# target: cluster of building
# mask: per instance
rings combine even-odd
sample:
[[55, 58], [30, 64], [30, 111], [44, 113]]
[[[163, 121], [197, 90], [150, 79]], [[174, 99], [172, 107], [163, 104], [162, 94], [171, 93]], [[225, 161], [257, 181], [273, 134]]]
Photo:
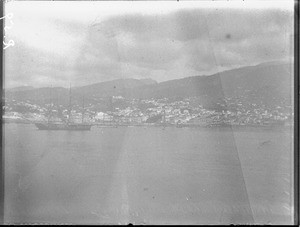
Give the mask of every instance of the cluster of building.
[[[258, 125], [292, 124], [294, 116], [292, 105], [278, 105], [271, 108], [261, 104], [253, 103], [249, 103], [240, 100], [226, 99], [222, 100], [217, 104], [218, 108], [208, 108], [200, 104], [193, 103], [193, 97], [178, 101], [171, 101], [166, 98], [162, 99], [132, 100], [129, 101], [130, 105], [125, 108], [115, 107], [108, 111], [94, 110], [92, 105], [88, 105], [84, 112], [72, 110], [71, 115], [73, 121], [78, 122], [83, 121], [98, 124], [160, 124], [195, 126], [232, 125]], [[46, 121], [49, 117], [49, 108], [40, 106], [26, 102], [17, 102], [8, 102], [3, 106], [4, 114], [4, 119], [18, 119], [18, 121], [32, 122], [35, 121]], [[59, 121], [63, 118], [66, 118], [69, 113], [67, 109], [60, 108], [61, 111], [52, 106], [51, 115], [51, 120]]]

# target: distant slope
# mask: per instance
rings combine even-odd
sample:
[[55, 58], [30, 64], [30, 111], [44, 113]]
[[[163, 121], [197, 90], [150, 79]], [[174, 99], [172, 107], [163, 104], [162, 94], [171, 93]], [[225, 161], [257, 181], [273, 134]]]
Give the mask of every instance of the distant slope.
[[219, 98], [230, 97], [238, 97], [250, 93], [254, 94], [253, 99], [266, 99], [263, 101], [272, 101], [271, 98], [285, 98], [289, 99], [292, 93], [291, 89], [293, 85], [292, 68], [289, 64], [283, 64], [268, 63], [266, 64], [262, 64], [255, 66], [244, 67], [237, 69], [226, 71], [209, 76], [197, 76], [163, 82], [156, 85], [140, 87], [131, 92], [134, 97], [150, 98], [179, 97], [202, 96], [215, 100]]
[[[293, 68], [287, 62], [267, 62], [260, 65], [244, 67], [223, 72], [208, 76], [194, 76], [176, 80], [172, 80], [158, 83], [150, 79], [141, 80], [133, 79], [122, 79], [99, 83], [81, 87], [72, 88], [72, 101], [80, 103], [83, 96], [90, 102], [96, 102], [100, 99], [106, 99], [112, 96], [123, 96], [127, 98], [134, 98], [138, 99], [143, 98], [165, 98], [179, 99], [194, 96], [200, 97], [204, 103], [212, 103], [217, 101], [226, 97], [231, 97], [247, 99], [251, 102], [262, 102], [272, 106], [283, 101], [293, 103], [292, 91], [293, 81]], [[49, 103], [51, 88], [41, 88], [32, 90], [18, 91], [7, 91], [5, 96], [19, 100], [30, 100], [36, 103]], [[68, 89], [62, 88], [52, 88], [52, 99], [64, 104], [68, 103]]]
[[6, 89], [6, 90], [11, 92], [24, 91], [36, 89], [34, 87], [30, 86], [18, 86], [20, 87], [9, 88], [11, 89]]
[[[135, 88], [148, 85], [154, 85], [158, 83], [151, 79], [144, 79], [140, 80], [136, 79], [119, 79], [117, 80], [103, 82], [85, 86], [71, 88], [72, 98], [72, 103], [81, 103], [83, 97], [88, 101], [101, 98], [108, 98], [114, 96], [122, 95]], [[21, 90], [7, 90], [5, 93], [5, 97], [10, 99], [14, 99], [18, 101], [30, 101], [37, 104], [46, 104], [50, 102], [54, 102], [63, 105], [67, 105], [69, 101], [69, 89], [64, 88], [60, 87], [54, 87], [52, 88], [47, 87], [43, 88], [40, 88], [28, 90], [25, 89]]]
[[122, 95], [135, 88], [147, 85], [156, 85], [157, 83], [156, 81], [149, 79], [144, 79], [140, 80], [136, 79], [118, 79], [116, 80], [98, 83], [96, 84], [79, 87], [73, 89], [75, 93], [79, 95], [83, 95], [89, 97], [105, 97]]
[[16, 91], [12, 91], [10, 90], [5, 92], [5, 98], [17, 100], [15, 101], [30, 101], [33, 103], [41, 105], [47, 104], [51, 102], [58, 102], [61, 104], [65, 104], [67, 103], [69, 91], [67, 89], [60, 87], [55, 87], [51, 88], [47, 87], [48, 88], [38, 88], [30, 90]]

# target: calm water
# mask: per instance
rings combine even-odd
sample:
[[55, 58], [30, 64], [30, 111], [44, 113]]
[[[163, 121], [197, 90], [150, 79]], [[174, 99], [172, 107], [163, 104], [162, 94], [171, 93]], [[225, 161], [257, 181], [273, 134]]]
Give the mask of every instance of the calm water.
[[34, 125], [4, 124], [5, 148], [5, 223], [37, 223], [110, 224], [229, 224], [255, 223], [262, 224], [292, 224], [293, 212], [293, 136], [290, 129], [236, 129], [224, 128], [220, 129], [158, 128], [131, 127], [125, 128], [94, 128], [90, 131], [83, 132], [61, 131], [38, 131]]

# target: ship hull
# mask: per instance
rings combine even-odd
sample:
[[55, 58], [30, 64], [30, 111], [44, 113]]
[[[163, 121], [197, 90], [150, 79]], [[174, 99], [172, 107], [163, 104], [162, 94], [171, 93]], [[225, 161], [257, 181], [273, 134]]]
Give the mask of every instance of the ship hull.
[[51, 124], [45, 123], [35, 123], [35, 126], [40, 130], [60, 130], [77, 131], [87, 131], [91, 130], [92, 125], [88, 124], [55, 124], [49, 123]]

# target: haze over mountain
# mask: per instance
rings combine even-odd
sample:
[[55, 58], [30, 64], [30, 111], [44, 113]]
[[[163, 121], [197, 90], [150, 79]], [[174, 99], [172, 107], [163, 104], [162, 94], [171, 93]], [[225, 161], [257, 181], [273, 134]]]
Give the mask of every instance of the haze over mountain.
[[[102, 100], [108, 99], [113, 96], [120, 96], [130, 99], [140, 99], [163, 98], [180, 99], [188, 97], [200, 97], [203, 102], [217, 102], [218, 99], [244, 96], [252, 102], [262, 102], [275, 105], [280, 100], [292, 103], [293, 97], [292, 93], [293, 81], [293, 68], [292, 64], [285, 62], [268, 62], [253, 66], [249, 66], [222, 72], [208, 76], [196, 76], [180, 79], [167, 81], [159, 83], [153, 80], [121, 79], [98, 83], [80, 87], [75, 87], [71, 89], [73, 103], [80, 103], [84, 96], [87, 103], [93, 103]], [[65, 105], [69, 102], [69, 89], [60, 87], [49, 88], [45, 88], [18, 90], [9, 90], [5, 93], [6, 98], [13, 99], [20, 101], [29, 101], [33, 103], [44, 104], [49, 103], [51, 97], [52, 101]]]

